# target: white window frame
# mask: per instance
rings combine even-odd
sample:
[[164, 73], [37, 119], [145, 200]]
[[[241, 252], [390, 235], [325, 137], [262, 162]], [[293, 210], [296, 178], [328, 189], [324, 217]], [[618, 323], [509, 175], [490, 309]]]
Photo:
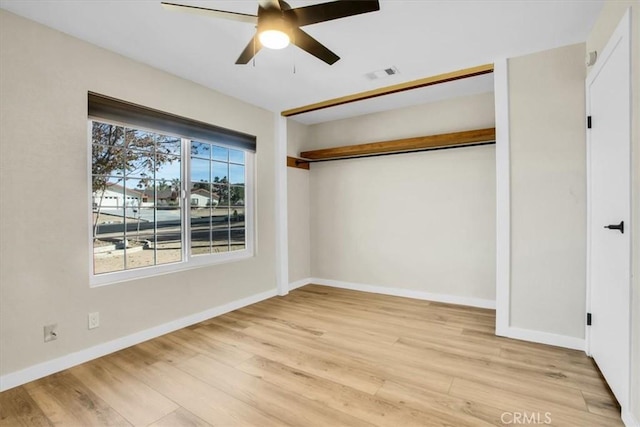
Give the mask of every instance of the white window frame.
[[[255, 209], [256, 195], [255, 152], [213, 141], [202, 141], [151, 129], [110, 120], [102, 120], [98, 118], [88, 120], [88, 134], [87, 138], [88, 154], [88, 172], [87, 176], [88, 188], [88, 213], [89, 281], [90, 287], [97, 287], [117, 283], [168, 274], [175, 272], [245, 260], [255, 256]], [[132, 269], [98, 274], [94, 274], [93, 231], [93, 193], [91, 184], [93, 167], [92, 160], [92, 125], [94, 121], [132, 128], [181, 138], [181, 156], [182, 160], [180, 201], [182, 209], [182, 261], [173, 263], [149, 266]], [[245, 198], [244, 202], [245, 216], [245, 249], [212, 254], [191, 256], [191, 230], [190, 223], [191, 199], [190, 184], [191, 141], [203, 142], [230, 149], [241, 151], [245, 152]]]

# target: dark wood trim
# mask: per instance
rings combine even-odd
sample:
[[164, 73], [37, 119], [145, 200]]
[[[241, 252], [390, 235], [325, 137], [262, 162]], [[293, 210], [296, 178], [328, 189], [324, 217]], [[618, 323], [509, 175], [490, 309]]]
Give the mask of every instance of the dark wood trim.
[[287, 156], [287, 166], [290, 167], [303, 169], [308, 170], [310, 169], [310, 163], [302, 159], [297, 158], [293, 157]]
[[426, 136], [395, 140], [338, 147], [303, 152], [300, 154], [303, 158], [313, 160], [343, 158], [371, 154], [397, 152], [407, 152], [432, 148], [455, 146], [462, 146], [474, 143], [491, 141], [495, 140], [495, 128], [482, 129]]
[[492, 73], [494, 67], [492, 63], [479, 66], [473, 67], [429, 77], [367, 91], [332, 99], [288, 110], [282, 112], [281, 115], [285, 117], [289, 117], [322, 109], [386, 95], [404, 91], [471, 77], [485, 74]]

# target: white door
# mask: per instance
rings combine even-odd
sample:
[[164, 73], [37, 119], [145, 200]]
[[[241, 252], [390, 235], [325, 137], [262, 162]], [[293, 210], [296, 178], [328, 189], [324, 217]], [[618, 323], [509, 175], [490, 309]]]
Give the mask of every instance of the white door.
[[628, 406], [630, 370], [630, 236], [631, 229], [630, 218], [630, 139], [631, 131], [630, 58], [629, 13], [627, 12], [587, 78], [587, 111], [591, 119], [591, 129], [587, 129], [588, 193], [588, 280], [587, 311], [592, 315], [592, 325], [587, 327], [588, 351], [593, 357], [619, 402], [624, 407]]

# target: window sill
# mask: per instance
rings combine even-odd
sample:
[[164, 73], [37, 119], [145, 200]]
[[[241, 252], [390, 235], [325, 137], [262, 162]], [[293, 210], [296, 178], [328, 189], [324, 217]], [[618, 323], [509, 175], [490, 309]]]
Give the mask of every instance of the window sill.
[[130, 270], [94, 275], [92, 271], [90, 274], [90, 287], [92, 288], [130, 281], [150, 278], [187, 270], [197, 269], [212, 266], [249, 259], [254, 257], [253, 251], [246, 249], [244, 250], [236, 251], [223, 254], [219, 254], [208, 256], [200, 256], [192, 257], [189, 261], [185, 261], [168, 264], [145, 267]]

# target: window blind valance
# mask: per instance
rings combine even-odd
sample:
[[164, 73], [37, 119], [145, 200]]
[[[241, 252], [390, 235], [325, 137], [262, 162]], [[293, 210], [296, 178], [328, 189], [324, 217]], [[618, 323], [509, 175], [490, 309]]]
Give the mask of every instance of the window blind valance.
[[88, 92], [88, 112], [89, 118], [110, 120], [152, 130], [164, 132], [191, 139], [207, 141], [256, 152], [256, 137], [251, 135], [213, 125], [203, 122], [164, 112], [125, 101], [120, 100], [96, 93]]

